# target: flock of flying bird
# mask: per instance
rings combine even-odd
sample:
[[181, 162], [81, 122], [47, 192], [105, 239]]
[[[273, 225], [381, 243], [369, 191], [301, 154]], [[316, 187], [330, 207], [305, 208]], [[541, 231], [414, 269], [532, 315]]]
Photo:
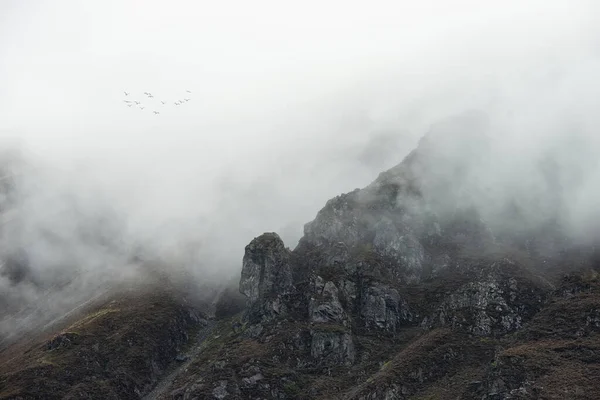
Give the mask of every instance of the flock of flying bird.
[[[127, 97], [132, 93], [125, 91], [124, 92], [126, 99], [123, 100], [125, 104], [129, 107], [137, 106], [141, 110], [143, 110], [147, 107], [144, 105], [142, 105], [141, 101], [133, 100], [127, 100]], [[185, 99], [175, 101], [173, 104], [179, 106], [182, 104], [191, 100], [190, 98], [183, 98]], [[144, 92], [144, 94], [148, 99], [152, 99], [155, 97], [149, 92]], [[161, 105], [163, 106], [167, 105], [167, 102], [160, 100]], [[156, 115], [160, 114], [160, 112], [155, 110], [152, 112]], [[186, 89], [186, 93], [191, 94], [191, 91], [187, 90]]]

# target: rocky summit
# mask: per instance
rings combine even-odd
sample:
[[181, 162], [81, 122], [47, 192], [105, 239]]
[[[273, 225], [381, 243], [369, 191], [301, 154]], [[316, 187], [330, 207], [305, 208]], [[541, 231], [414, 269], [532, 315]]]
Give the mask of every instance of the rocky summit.
[[[238, 293], [229, 289], [222, 292], [213, 315], [191, 310], [170, 297], [142, 296], [129, 306], [126, 299], [83, 314], [59, 332], [4, 350], [0, 384], [0, 398], [146, 398], [181, 399], [313, 399], [401, 400], [450, 399], [597, 399], [600, 395], [600, 274], [600, 253], [591, 244], [578, 245], [570, 240], [554, 217], [524, 228], [513, 204], [508, 203], [498, 220], [485, 219], [484, 212], [468, 199], [478, 183], [469, 172], [484, 168], [489, 145], [484, 134], [489, 124], [484, 115], [472, 111], [439, 123], [400, 164], [383, 173], [369, 186], [332, 198], [304, 228], [304, 235], [294, 250], [287, 247], [276, 232], [263, 233], [245, 247]], [[136, 327], [124, 328], [130, 319], [121, 317], [135, 306], [135, 316], [142, 319]], [[146, 298], [152, 305], [151, 319], [139, 302]]]

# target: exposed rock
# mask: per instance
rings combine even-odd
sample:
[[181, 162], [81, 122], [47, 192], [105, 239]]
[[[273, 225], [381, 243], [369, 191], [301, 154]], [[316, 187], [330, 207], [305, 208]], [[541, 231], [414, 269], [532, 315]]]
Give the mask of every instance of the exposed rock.
[[218, 386], [217, 386], [213, 389], [212, 393], [215, 399], [219, 399], [220, 400], [224, 399], [229, 396], [229, 394], [227, 390], [227, 386], [228, 382], [226, 380], [222, 380], [218, 382]]
[[462, 329], [477, 335], [492, 335], [505, 334], [521, 328], [526, 321], [540, 309], [546, 296], [546, 291], [530, 281], [519, 281], [508, 274], [504, 275], [500, 273], [503, 269], [514, 270], [515, 264], [507, 261], [487, 267], [482, 267], [484, 271], [488, 269], [488, 273], [464, 284], [445, 298], [435, 311], [432, 317], [425, 322], [427, 327], [440, 326], [449, 326], [453, 328]]
[[272, 295], [285, 294], [292, 286], [292, 273], [289, 258], [289, 250], [287, 250], [279, 236], [275, 233], [266, 233], [256, 238], [246, 247], [243, 261], [242, 274], [240, 282], [240, 292], [248, 298], [251, 304], [262, 298]]
[[400, 326], [413, 322], [413, 316], [406, 302], [400, 296], [397, 290], [384, 286], [371, 286], [366, 289], [362, 296], [361, 315], [367, 328], [380, 329], [395, 332]]
[[356, 356], [352, 337], [348, 332], [330, 331], [312, 331], [311, 334], [312, 339], [311, 344], [311, 355], [320, 365], [349, 365], [353, 364]]
[[[75, 399], [107, 392], [103, 384], [116, 381], [118, 387], [101, 398], [139, 397], [150, 390], [159, 377], [175, 365], [183, 369], [164, 393], [178, 399], [359, 399], [363, 400], [450, 399], [476, 400], [546, 398], [596, 399], [600, 388], [600, 260], [597, 249], [573, 248], [555, 220], [529, 231], [517, 223], [527, 217], [518, 207], [496, 219], [508, 219], [506, 225], [493, 220], [483, 207], [475, 208], [471, 196], [487, 199], [478, 186], [478, 169], [485, 167], [487, 118], [477, 113], [466, 113], [436, 126], [400, 164], [380, 174], [369, 186], [332, 198], [305, 227], [304, 236], [293, 251], [288, 250], [276, 233], [265, 233], [246, 245], [239, 288], [247, 309], [242, 319], [236, 314], [243, 309], [239, 296], [224, 290], [216, 304], [217, 330], [190, 360], [177, 356], [192, 337], [187, 330], [207, 325], [207, 321], [180, 311], [181, 322], [174, 323], [168, 312], [146, 315], [130, 329], [114, 333], [113, 313], [104, 313], [95, 335], [70, 336], [66, 330], [49, 342], [43, 340], [34, 351], [11, 365], [17, 368], [27, 365], [29, 376], [8, 369], [0, 377], [5, 391], [26, 398], [29, 385], [58, 370], [50, 363], [62, 364], [63, 354], [77, 361], [77, 371], [69, 366], [49, 383]], [[86, 389], [91, 377], [97, 377], [98, 393]], [[558, 273], [570, 268], [577, 272], [561, 279]], [[145, 346], [147, 337], [159, 339], [151, 346]], [[134, 331], [143, 325], [149, 336]], [[45, 392], [40, 385], [32, 397]], [[140, 368], [132, 378], [129, 369]], [[138, 313], [127, 313], [129, 321]]]
[[52, 350], [69, 347], [78, 342], [79, 335], [75, 333], [71, 332], [66, 332], [58, 335], [46, 343], [46, 350]]
[[242, 379], [243, 385], [247, 386], [245, 387], [250, 387], [254, 386], [260, 381], [265, 378], [264, 377], [261, 373], [260, 373], [258, 373], [250, 377]]
[[364, 233], [359, 225], [360, 215], [358, 204], [358, 198], [359, 188], [352, 192], [338, 196], [328, 201], [325, 207], [318, 213], [316, 219], [304, 225], [305, 238], [310, 242], [319, 245], [329, 245], [333, 243], [341, 242], [348, 246], [354, 246], [361, 242]]
[[287, 306], [281, 298], [293, 291], [292, 268], [290, 261], [290, 251], [286, 248], [278, 235], [274, 233], [266, 233], [255, 239], [246, 247], [243, 262], [240, 284], [240, 292], [247, 297], [253, 316], [260, 318], [269, 318], [287, 313]]
[[409, 283], [419, 281], [423, 266], [423, 262], [425, 255], [424, 249], [417, 238], [410, 233], [406, 233], [402, 234], [396, 227], [390, 219], [384, 219], [376, 224], [374, 228], [375, 236], [373, 240], [373, 245], [376, 252], [381, 255], [396, 261], [403, 270], [403, 274], [400, 278]]
[[319, 323], [332, 322], [343, 322], [347, 317], [338, 297], [338, 290], [334, 283], [330, 281], [324, 283], [322, 277], [317, 277], [315, 284], [315, 293], [311, 298], [309, 304], [309, 315], [310, 321]]

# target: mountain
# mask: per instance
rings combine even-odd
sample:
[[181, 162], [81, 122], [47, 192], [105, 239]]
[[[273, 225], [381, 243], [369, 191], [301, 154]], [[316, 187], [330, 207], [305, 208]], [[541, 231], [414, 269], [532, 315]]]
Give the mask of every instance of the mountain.
[[[294, 250], [287, 247], [276, 232], [265, 233], [253, 239], [245, 248], [238, 288], [225, 288], [214, 308], [159, 280], [144, 287], [113, 292], [44, 333], [25, 338], [0, 352], [0, 399], [49, 398], [244, 399], [420, 399], [597, 399], [600, 387], [600, 254], [591, 240], [582, 245], [572, 239], [562, 222], [562, 205], [555, 196], [545, 196], [530, 209], [519, 195], [506, 196], [503, 187], [485, 188], [493, 148], [486, 133], [490, 125], [485, 115], [474, 111], [439, 122], [400, 164], [380, 174], [369, 186], [332, 198], [304, 228], [304, 235]], [[543, 218], [532, 213], [544, 208]]]

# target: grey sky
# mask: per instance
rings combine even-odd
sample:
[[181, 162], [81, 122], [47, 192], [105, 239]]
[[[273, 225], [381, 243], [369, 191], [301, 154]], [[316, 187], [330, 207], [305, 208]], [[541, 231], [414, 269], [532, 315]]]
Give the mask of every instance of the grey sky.
[[[596, 117], [599, 67], [597, 5], [592, 1], [301, 1], [168, 1], [146, 0], [60, 1], [6, 0], [0, 3], [0, 134], [2, 139], [19, 141], [36, 161], [52, 167], [45, 189], [58, 198], [68, 192], [84, 203], [100, 201], [97, 193], [127, 218], [128, 235], [151, 237], [158, 244], [198, 241], [211, 244], [211, 258], [235, 271], [245, 244], [264, 231], [278, 230], [291, 248], [301, 234], [302, 224], [310, 220], [329, 197], [369, 183], [383, 169], [398, 163], [436, 119], [472, 107], [481, 108], [492, 114], [499, 148], [507, 154], [523, 154], [503, 172], [513, 178], [531, 149], [548, 142], [553, 130], [570, 118], [577, 121], [593, 146], [599, 143], [591, 134], [599, 124]], [[377, 134], [395, 133], [394, 144], [372, 162], [360, 157], [363, 147], [378, 141]], [[125, 107], [123, 89], [147, 105], [146, 110]], [[186, 95], [193, 100], [176, 108], [172, 102]], [[144, 90], [155, 94], [154, 104], [143, 96]]]

